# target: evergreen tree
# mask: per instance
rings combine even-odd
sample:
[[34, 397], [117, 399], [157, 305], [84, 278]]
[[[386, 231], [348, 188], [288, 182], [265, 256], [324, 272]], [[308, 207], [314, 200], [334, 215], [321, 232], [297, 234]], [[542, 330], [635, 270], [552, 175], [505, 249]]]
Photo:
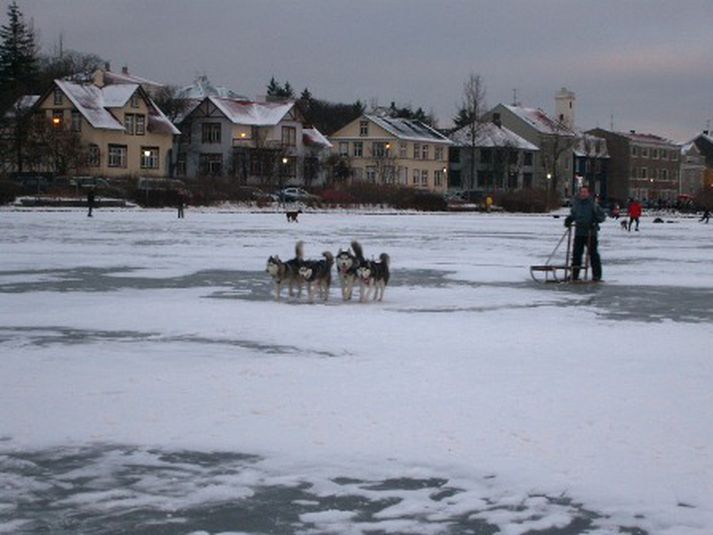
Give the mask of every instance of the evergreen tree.
[[5, 110], [22, 95], [33, 90], [35, 85], [38, 72], [37, 48], [35, 42], [34, 32], [26, 23], [15, 1], [9, 5], [7, 13], [8, 22], [0, 28], [0, 100], [0, 110]]
[[272, 77], [271, 77], [270, 81], [267, 86], [267, 95], [270, 96], [279, 96], [280, 90], [281, 92], [281, 87], [279, 83], [275, 80], [274, 76]]
[[289, 82], [290, 81], [286, 81], [284, 87], [282, 88], [281, 95], [283, 98], [287, 98], [290, 99], [294, 97], [294, 91]]

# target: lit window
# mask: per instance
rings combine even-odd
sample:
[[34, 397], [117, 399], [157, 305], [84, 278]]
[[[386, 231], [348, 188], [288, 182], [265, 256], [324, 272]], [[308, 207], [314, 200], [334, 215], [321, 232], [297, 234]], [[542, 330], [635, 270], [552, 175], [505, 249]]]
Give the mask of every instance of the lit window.
[[159, 169], [159, 147], [141, 147], [141, 157], [140, 164], [142, 169]]
[[61, 128], [63, 125], [63, 115], [64, 115], [62, 110], [54, 110], [52, 113], [52, 126], [56, 128]]

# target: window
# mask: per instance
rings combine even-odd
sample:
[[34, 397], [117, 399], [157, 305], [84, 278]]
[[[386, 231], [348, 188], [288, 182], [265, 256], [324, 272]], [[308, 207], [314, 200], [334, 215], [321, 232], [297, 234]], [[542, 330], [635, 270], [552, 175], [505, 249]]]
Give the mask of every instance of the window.
[[435, 160], [442, 161], [443, 159], [443, 147], [435, 147], [434, 152], [435, 152], [434, 157]]
[[633, 167], [631, 168], [631, 172], [630, 174], [632, 178], [637, 178], [638, 174], [638, 169], [637, 167]]
[[444, 182], [444, 175], [445, 175], [444, 171], [440, 170], [436, 170], [435, 172], [434, 170], [434, 185], [438, 187], [439, 187], [443, 186]]
[[429, 158], [429, 152], [430, 146], [426, 144], [424, 144], [423, 143], [421, 153], [422, 151], [422, 159], [424, 160], [428, 160]]
[[427, 186], [428, 184], [428, 170], [422, 170], [421, 175], [421, 185], [423, 186]]
[[649, 157], [649, 153], [648, 148], [644, 147], [642, 147], [641, 150], [641, 157], [643, 158], [647, 158]]
[[366, 169], [366, 180], [370, 183], [375, 183], [376, 175], [376, 168], [373, 166], [368, 166]]
[[159, 169], [159, 147], [141, 147], [140, 165], [142, 169]]
[[360, 134], [359, 132], [360, 137], [363, 137], [368, 136], [368, 121], [360, 121], [359, 125], [360, 129]]
[[387, 152], [386, 143], [382, 142], [374, 142], [372, 145], [372, 153], [374, 157], [378, 158], [382, 158], [387, 156]]
[[339, 154], [342, 156], [348, 156], [348, 150], [349, 146], [348, 142], [339, 142]]
[[[202, 123], [202, 143], [221, 143], [221, 123], [207, 123]], [[222, 163], [222, 157], [221, 160]]]
[[660, 169], [660, 178], [663, 180], [668, 180], [668, 170], [666, 169]]
[[353, 156], [356, 157], [362, 157], [363, 155], [363, 142], [354, 142], [353, 147]]
[[186, 153], [178, 153], [175, 166], [175, 172], [177, 176], [186, 176]]
[[87, 165], [91, 167], [100, 167], [100, 149], [98, 145], [94, 144], [90, 144], [89, 147], [88, 152]]
[[420, 181], [420, 170], [414, 168], [412, 176], [412, 181], [413, 185], [418, 185]]
[[527, 166], [532, 166], [533, 164], [533, 153], [529, 152], [525, 152], [524, 155], [524, 165]]
[[280, 161], [281, 171], [281, 176], [292, 178], [296, 177], [297, 171], [297, 161], [295, 157], [286, 157], [286, 162]]
[[135, 117], [134, 114], [125, 114], [124, 121], [125, 133], [129, 135], [134, 135], [135, 128], [134, 123], [135, 125], [134, 121]]
[[480, 150], [480, 162], [483, 163], [490, 163], [492, 159], [491, 149], [484, 148]]
[[135, 131], [136, 135], [145, 135], [145, 116], [141, 114], [137, 114], [139, 115], [135, 115]]
[[199, 173], [203, 176], [214, 176], [222, 174], [223, 160], [222, 154], [218, 153], [201, 153], [199, 156]]
[[62, 105], [63, 103], [63, 95], [62, 90], [58, 89], [60, 88], [55, 88], [53, 96], [54, 98], [53, 103], [54, 101], [54, 105]]
[[652, 159], [657, 159], [659, 158], [658, 149], [652, 149], [651, 154]]
[[518, 163], [518, 159], [519, 155], [518, 151], [513, 149], [506, 149], [508, 156], [508, 162], [510, 165], [514, 165]]
[[508, 176], [508, 188], [512, 190], [517, 189], [518, 185], [518, 176], [516, 172], [510, 172]]
[[634, 157], [638, 157], [638, 147], [635, 146], [631, 146], [631, 156]]
[[77, 132], [81, 131], [81, 115], [78, 111], [74, 110], [72, 110], [71, 115], [71, 130], [75, 132]]
[[281, 130], [282, 130], [282, 145], [292, 147], [296, 146], [296, 128], [291, 126], [283, 126]]
[[139, 106], [139, 100], [138, 95], [136, 92], [131, 96], [130, 100], [130, 104], [131, 108], [138, 108]]
[[646, 167], [642, 167], [640, 170], [640, 178], [647, 178], [647, 169]]
[[664, 160], [668, 159], [668, 151], [664, 149], [661, 149], [660, 152], [660, 157], [663, 161]]
[[407, 158], [407, 144], [405, 143], [399, 143], [399, 158]]
[[413, 158], [417, 160], [420, 159], [421, 152], [420, 149], [420, 144], [416, 143], [414, 143], [413, 148], [414, 149]]
[[62, 127], [64, 122], [63, 119], [64, 114], [62, 110], [53, 110], [52, 115], [52, 126], [56, 128], [60, 128]]
[[526, 188], [532, 188], [533, 177], [533, 173], [523, 173], [523, 187]]
[[671, 160], [676, 161], [678, 160], [678, 152], [676, 151], [671, 151]]
[[108, 166], [110, 167], [127, 168], [127, 145], [111, 145], [111, 143], [108, 147]]
[[363, 180], [364, 176], [364, 169], [359, 167], [356, 167], [352, 169], [352, 176], [357, 180]]

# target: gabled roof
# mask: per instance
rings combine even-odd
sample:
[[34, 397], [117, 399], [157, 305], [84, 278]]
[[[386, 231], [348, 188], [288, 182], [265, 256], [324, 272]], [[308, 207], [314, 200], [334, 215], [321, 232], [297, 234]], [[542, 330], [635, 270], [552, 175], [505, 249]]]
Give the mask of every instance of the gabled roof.
[[133, 84], [160, 87], [165, 86], [163, 84], [140, 77], [124, 72], [119, 73], [105, 70], [103, 74], [106, 84]]
[[16, 112], [24, 112], [30, 109], [38, 102], [42, 95], [23, 95], [17, 99], [13, 105], [6, 111], [4, 117], [9, 119], [15, 117]]
[[552, 134], [562, 136], [574, 136], [575, 132], [560, 122], [550, 117], [542, 110], [538, 108], [529, 108], [520, 106], [500, 104], [539, 132], [543, 134]]
[[295, 103], [290, 101], [286, 102], [258, 102], [232, 99], [210, 96], [206, 98], [219, 109], [229, 120], [235, 124], [251, 126], [273, 126], [278, 124], [294, 107]]
[[321, 146], [327, 148], [332, 148], [333, 145], [329, 142], [325, 136], [319, 131], [313, 127], [311, 128], [303, 128], [303, 143], [306, 145]]
[[439, 142], [447, 144], [453, 143], [448, 138], [429, 126], [421, 122], [402, 118], [395, 118], [372, 114], [365, 114], [363, 117], [373, 122], [399, 139], [411, 141]]
[[135, 92], [139, 91], [147, 103], [149, 111], [148, 122], [148, 132], [180, 134], [180, 132], [161, 111], [140, 86], [133, 84], [113, 84], [100, 88], [92, 84], [80, 84], [63, 80], [55, 80], [55, 84], [67, 97], [82, 115], [94, 128], [123, 131], [126, 127], [111, 113], [110, 108], [122, 108]]
[[[499, 126], [491, 122], [479, 124], [475, 134], [476, 136], [475, 146], [487, 148], [504, 147], [509, 147], [531, 151], [539, 151], [538, 147], [503, 126]], [[466, 126], [453, 132], [449, 137], [459, 146], [471, 146], [470, 131], [470, 127]]]

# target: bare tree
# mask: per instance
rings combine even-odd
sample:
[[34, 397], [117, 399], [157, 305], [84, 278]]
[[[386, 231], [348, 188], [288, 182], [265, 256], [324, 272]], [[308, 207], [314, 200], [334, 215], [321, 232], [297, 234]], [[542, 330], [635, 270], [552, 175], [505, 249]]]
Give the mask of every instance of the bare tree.
[[469, 189], [474, 189], [475, 185], [476, 165], [476, 156], [480, 135], [485, 124], [483, 118], [487, 108], [486, 99], [486, 87], [481, 75], [475, 73], [471, 73], [463, 85], [463, 89], [462, 100], [458, 112], [456, 123], [461, 123], [466, 129], [467, 144], [466, 149], [469, 154], [469, 173], [468, 177], [469, 185]]
[[572, 131], [561, 122], [554, 120], [550, 125], [551, 132], [545, 137], [541, 148], [542, 162], [545, 172], [548, 177], [548, 194], [554, 197], [549, 200], [553, 200], [559, 195], [559, 189], [560, 177], [563, 173], [562, 171], [565, 166], [567, 156], [571, 154], [576, 143], [576, 137]]

